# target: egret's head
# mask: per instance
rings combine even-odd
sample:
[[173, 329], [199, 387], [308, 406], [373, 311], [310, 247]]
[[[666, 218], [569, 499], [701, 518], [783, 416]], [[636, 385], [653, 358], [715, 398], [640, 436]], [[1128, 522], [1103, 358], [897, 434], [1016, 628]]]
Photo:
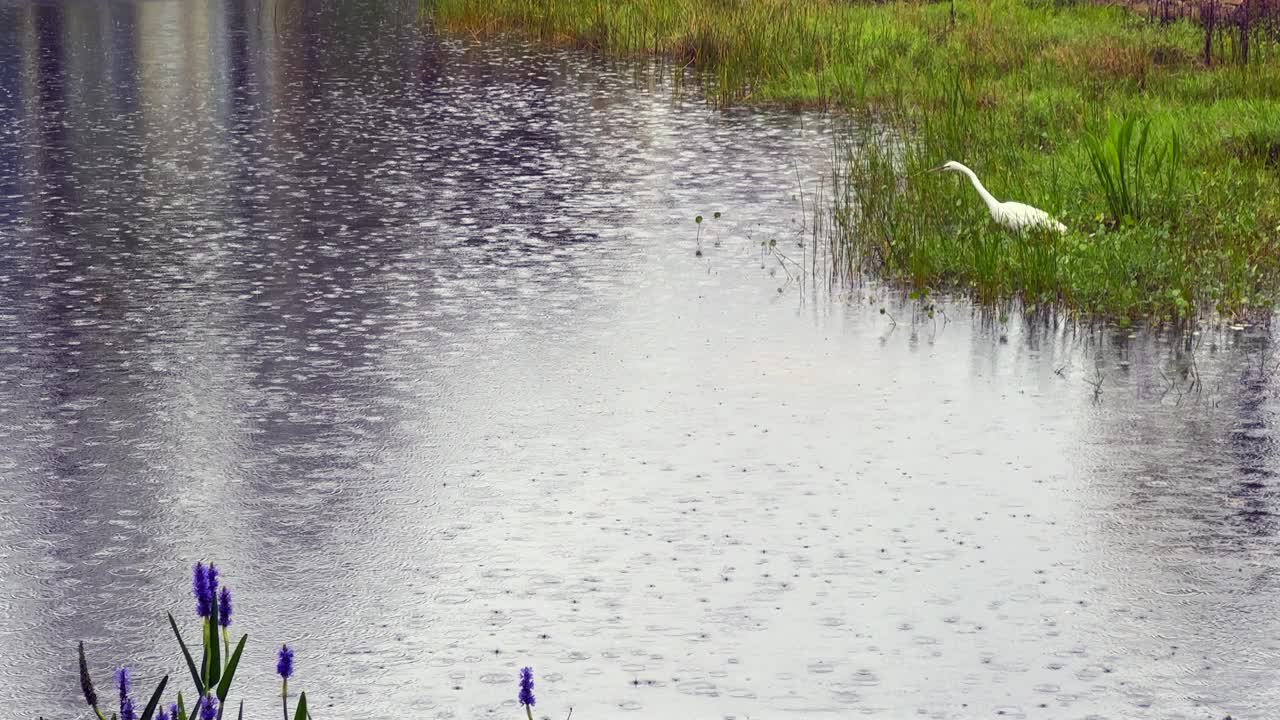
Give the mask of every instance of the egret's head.
[[954, 161], [949, 161], [944, 164], [931, 170], [931, 172], [956, 171], [960, 171], [963, 166], [959, 163]]

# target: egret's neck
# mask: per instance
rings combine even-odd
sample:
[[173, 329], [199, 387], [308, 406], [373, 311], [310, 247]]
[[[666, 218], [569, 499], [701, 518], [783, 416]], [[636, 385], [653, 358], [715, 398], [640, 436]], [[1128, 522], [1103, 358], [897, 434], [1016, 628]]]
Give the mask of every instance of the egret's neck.
[[957, 163], [959, 171], [966, 175], [978, 193], [990, 210], [994, 212], [999, 203], [986, 189], [972, 170], [965, 166]]

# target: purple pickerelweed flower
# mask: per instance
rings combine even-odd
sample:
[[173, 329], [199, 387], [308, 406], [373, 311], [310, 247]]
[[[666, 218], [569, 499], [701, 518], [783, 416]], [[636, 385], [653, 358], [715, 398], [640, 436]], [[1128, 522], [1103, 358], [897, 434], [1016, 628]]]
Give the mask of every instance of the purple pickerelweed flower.
[[133, 702], [131, 698], [127, 698], [121, 703], [120, 714], [120, 720], [137, 720], [137, 718]]
[[198, 562], [193, 568], [193, 589], [197, 604], [197, 613], [200, 617], [207, 618], [212, 616], [214, 599], [218, 591], [218, 568], [211, 563], [206, 567], [202, 562]]
[[131, 689], [131, 673], [128, 667], [122, 667], [117, 670], [115, 675], [117, 684], [119, 691], [119, 698], [122, 705], [128, 700]]
[[167, 711], [163, 707], [159, 707], [156, 711], [154, 718], [154, 720], [176, 720], [176, 718], [171, 718]]
[[232, 608], [232, 600], [230, 591], [227, 587], [223, 587], [219, 593], [218, 606], [218, 612], [219, 616], [218, 621], [219, 626], [226, 629], [231, 624]]
[[169, 711], [169, 720], [178, 720], [179, 716], [179, 707], [177, 703], [171, 703]]
[[217, 717], [217, 699], [211, 691], [203, 700], [201, 708], [200, 720], [215, 720]]
[[519, 701], [523, 706], [531, 707], [535, 705], [535, 698], [533, 694], [534, 683], [533, 678], [533, 672], [531, 667], [526, 667], [521, 669], [520, 674], [520, 684]]
[[283, 645], [278, 654], [277, 673], [285, 680], [289, 679], [293, 673], [293, 667], [294, 651], [290, 649], [287, 645]]
[[212, 610], [212, 594], [210, 590], [208, 570], [202, 562], [197, 562], [193, 569], [193, 590], [197, 605], [197, 614], [201, 617], [208, 617]]
[[87, 661], [84, 650], [84, 645], [82, 641], [78, 644], [79, 670], [82, 691], [88, 705], [92, 708], [97, 709], [98, 701], [95, 688], [93, 687], [89, 673]]

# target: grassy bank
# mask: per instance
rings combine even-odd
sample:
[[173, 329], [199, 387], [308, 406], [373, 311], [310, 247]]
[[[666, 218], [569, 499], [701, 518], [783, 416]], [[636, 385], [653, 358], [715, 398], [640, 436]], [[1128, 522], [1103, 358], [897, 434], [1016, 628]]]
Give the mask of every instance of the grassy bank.
[[[1251, 34], [1250, 63], [1238, 64], [1240, 41], [1234, 33], [1214, 39], [1212, 65], [1203, 60], [1203, 31], [1189, 21], [1158, 25], [1121, 8], [1088, 4], [1058, 5], [1030, 0], [959, 0], [952, 5], [897, 1], [872, 5], [820, 0], [437, 0], [427, 7], [440, 28], [479, 34], [520, 32], [551, 43], [580, 45], [612, 53], [667, 55], [701, 76], [715, 102], [825, 106], [868, 115], [876, 121], [840, 141], [848, 147], [833, 211], [840, 270], [867, 270], [914, 287], [968, 291], [986, 302], [1019, 296], [1031, 304], [1049, 303], [1121, 318], [1176, 319], [1210, 308], [1235, 315], [1271, 305], [1280, 287], [1280, 47], [1264, 31]], [[1054, 213], [1072, 229], [1066, 236], [1015, 238], [995, 229], [973, 190], [960, 177], [921, 172], [950, 158], [971, 165], [998, 198], [1024, 201]], [[1091, 159], [1087, 136], [1102, 137], [1127, 114], [1151, 121], [1145, 152], [1112, 152], [1111, 167], [1126, 172], [1129, 204], [1109, 195]]]

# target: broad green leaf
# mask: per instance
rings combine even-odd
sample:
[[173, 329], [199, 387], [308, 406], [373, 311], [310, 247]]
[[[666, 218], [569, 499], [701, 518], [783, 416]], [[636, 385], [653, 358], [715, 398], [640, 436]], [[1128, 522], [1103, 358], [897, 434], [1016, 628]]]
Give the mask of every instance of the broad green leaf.
[[[179, 644], [190, 671], [198, 693], [203, 695], [205, 688], [202, 679], [201, 673], [197, 671], [195, 663], [183, 639], [176, 623], [171, 613], [168, 613], [168, 618]], [[179, 695], [180, 705], [181, 710], [181, 695]], [[185, 716], [185, 709], [183, 713]]]
[[162, 679], [152, 695], [141, 716], [140, 720], [151, 720], [153, 715], [161, 700], [162, 694], [167, 684], [169, 678], [167, 674]]
[[247, 634], [242, 636], [227, 663], [225, 671], [217, 688], [217, 695], [220, 702], [225, 702], [239, 662], [248, 637]]
[[302, 692], [299, 697], [298, 703], [295, 711], [294, 720], [307, 720], [308, 716], [306, 698], [305, 692]]

